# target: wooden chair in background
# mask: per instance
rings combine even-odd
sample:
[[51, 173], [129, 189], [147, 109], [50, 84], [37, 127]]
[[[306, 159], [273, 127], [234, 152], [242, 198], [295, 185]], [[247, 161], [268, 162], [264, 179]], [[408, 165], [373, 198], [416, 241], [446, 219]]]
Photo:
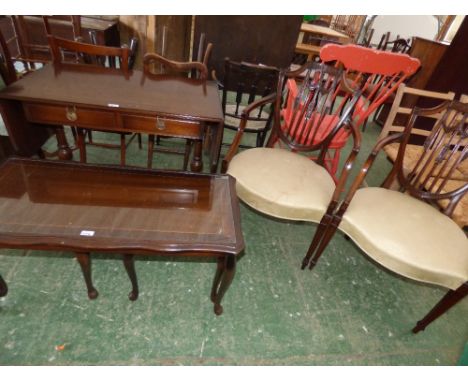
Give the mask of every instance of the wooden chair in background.
[[[189, 62], [182, 62], [172, 61], [162, 56], [155, 53], [146, 53], [143, 59], [143, 69], [146, 77], [157, 80], [162, 75], [174, 76], [181, 75], [185, 77], [194, 76], [193, 81], [206, 81], [208, 77], [208, 70], [205, 64], [197, 61]], [[159, 138], [157, 147], [155, 149], [155, 135], [148, 135], [148, 155], [147, 164], [148, 168], [152, 168], [153, 153], [159, 151], [180, 154], [184, 154], [183, 170], [187, 170], [192, 144], [192, 139], [188, 137], [185, 141], [185, 148], [183, 151], [176, 149], [165, 147], [159, 145]], [[197, 154], [201, 155], [202, 144], [196, 145], [196, 149], [201, 151]], [[158, 137], [168, 138], [164, 134], [160, 135], [158, 133]], [[211, 51], [211, 47], [207, 47], [207, 50]]]
[[[405, 84], [401, 84], [395, 96], [395, 100], [393, 104], [385, 124], [379, 137], [381, 139], [393, 134], [403, 132], [415, 105], [424, 102], [428, 99], [439, 101], [438, 103], [454, 100], [455, 94], [453, 92], [441, 93], [407, 87]], [[410, 138], [405, 150], [405, 154], [403, 158], [403, 170], [409, 173], [411, 169], [418, 160], [424, 149], [423, 144], [426, 138], [431, 134], [432, 128], [443, 115], [442, 111], [441, 113], [428, 115], [415, 121]], [[468, 181], [468, 161], [465, 161], [453, 172], [444, 187], [444, 191], [449, 191], [460, 186], [460, 182]], [[468, 226], [468, 195], [465, 195], [459, 203], [452, 214], [452, 219], [461, 227]], [[397, 160], [400, 143], [392, 143], [385, 146], [383, 149], [390, 161], [393, 163]], [[417, 97], [406, 104], [411, 106], [403, 106], [408, 97]], [[441, 206], [445, 204], [445, 200], [441, 200]]]
[[72, 40], [80, 39], [81, 33], [81, 21], [80, 16], [74, 15], [72, 16], [10, 16], [13, 24], [13, 35], [8, 43], [13, 44], [16, 54], [13, 54], [13, 61], [22, 63], [24, 67], [25, 73], [36, 69], [36, 64], [42, 65], [51, 61], [51, 54], [46, 36], [53, 33], [58, 22], [66, 35], [66, 38]]
[[0, 74], [5, 85], [9, 85], [17, 80], [18, 78], [11, 56], [10, 50], [2, 32], [0, 30]]
[[[437, 107], [426, 109], [415, 108], [404, 131], [386, 137], [378, 142], [350, 188], [342, 203], [334, 212], [326, 227], [316, 233], [308, 252], [302, 263], [302, 268], [314, 267], [338, 228], [354, 241], [372, 259], [389, 270], [408, 278], [445, 287], [451, 289], [441, 300], [413, 329], [416, 334], [468, 294], [468, 241], [464, 232], [450, 217], [458, 204], [468, 191], [468, 183], [466, 179], [448, 192], [445, 188], [448, 181], [459, 167], [466, 162], [468, 155], [468, 105], [455, 101], [447, 102]], [[390, 172], [381, 187], [362, 187], [364, 180], [381, 149], [392, 142], [400, 142], [398, 155]], [[412, 129], [417, 118], [437, 115], [443, 113], [426, 139], [418, 159], [407, 169], [403, 164]], [[399, 190], [389, 189], [395, 180], [399, 182]], [[441, 207], [442, 199], [446, 203]]]
[[[258, 99], [275, 92], [278, 81], [279, 73], [279, 68], [244, 62], [236, 62], [225, 57], [225, 69], [223, 83], [217, 82], [222, 90], [222, 104], [224, 115], [224, 128], [237, 131], [241, 121], [242, 113], [245, 107]], [[260, 147], [264, 145], [266, 136], [271, 126], [271, 111], [264, 107], [260, 107], [249, 115], [244, 132], [249, 133], [256, 134], [256, 147]], [[240, 147], [251, 147], [242, 145]]]
[[[339, 198], [354, 160], [360, 148], [360, 132], [352, 122], [352, 116], [355, 105], [359, 97], [359, 91], [353, 94], [350, 100], [343, 103], [340, 109], [332, 109], [332, 102], [338, 88], [342, 86], [347, 89], [343, 83], [342, 69], [314, 62], [309, 62], [297, 70], [289, 72], [281, 71], [276, 93], [256, 101], [244, 109], [238, 131], [229, 150], [222, 163], [222, 171], [232, 175], [236, 180], [236, 188], [238, 197], [252, 208], [267, 215], [288, 220], [319, 222], [327, 212], [327, 206], [333, 196]], [[248, 122], [249, 115], [261, 106], [275, 102], [273, 124], [267, 147], [258, 147], [245, 150], [238, 153], [239, 145]], [[352, 148], [336, 184], [326, 167], [327, 158], [330, 145], [334, 138], [343, 134], [352, 137]], [[288, 116], [284, 114], [282, 93], [287, 81], [302, 79], [302, 85], [296, 96], [288, 98], [294, 106], [289, 108], [291, 112]], [[315, 154], [315, 160], [309, 159], [305, 154]], [[279, 141], [280, 145], [272, 146]]]
[[[48, 34], [48, 40], [52, 55], [52, 61], [56, 70], [70, 69], [75, 70], [96, 70], [100, 72], [111, 72], [123, 75], [129, 75], [129, 65], [130, 51], [127, 47], [122, 48], [97, 45], [83, 43], [60, 38]], [[86, 145], [92, 145], [111, 149], [120, 148], [120, 161], [121, 165], [125, 165], [126, 161], [126, 148], [137, 135], [141, 149], [141, 136], [135, 133], [127, 142], [126, 137], [130, 133], [116, 133], [120, 135], [120, 145], [110, 143], [98, 142], [93, 141], [89, 142], [86, 141], [86, 129], [77, 128], [77, 143], [80, 150], [80, 158], [82, 162], [86, 162]], [[106, 67], [104, 63], [114, 62]], [[76, 114], [70, 118], [78, 118]]]
[[320, 57], [323, 62], [333, 62], [344, 67], [346, 75], [351, 81], [353, 86], [359, 85], [363, 92], [357, 107], [358, 112], [355, 121], [356, 126], [365, 128], [365, 124], [369, 116], [381, 106], [397, 89], [402, 82], [417, 71], [420, 66], [420, 61], [405, 54], [381, 51], [356, 45], [347, 45], [343, 46], [332, 44], [328, 44], [321, 49]]

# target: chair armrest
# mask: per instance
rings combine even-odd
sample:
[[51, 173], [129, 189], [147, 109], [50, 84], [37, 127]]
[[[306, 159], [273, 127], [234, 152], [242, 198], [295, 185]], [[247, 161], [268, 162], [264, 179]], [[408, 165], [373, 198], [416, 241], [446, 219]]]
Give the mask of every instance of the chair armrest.
[[[338, 225], [347, 209], [356, 191], [361, 187], [377, 156], [384, 146], [402, 140], [406, 134], [402, 132], [397, 134], [393, 134], [384, 138], [377, 143], [368, 157], [349, 189], [344, 199], [339, 208], [334, 215], [334, 224]], [[394, 178], [396, 166], [394, 166], [385, 180], [383, 184], [390, 183]], [[351, 152], [350, 157], [354, 154]]]
[[238, 128], [235, 136], [227, 153], [222, 162], [221, 173], [226, 173], [229, 163], [237, 152], [240, 144], [241, 139], [245, 129], [250, 113], [257, 108], [267, 104], [272, 103], [276, 100], [276, 92], [269, 95], [258, 100], [253, 102], [245, 107], [241, 115], [241, 121]]

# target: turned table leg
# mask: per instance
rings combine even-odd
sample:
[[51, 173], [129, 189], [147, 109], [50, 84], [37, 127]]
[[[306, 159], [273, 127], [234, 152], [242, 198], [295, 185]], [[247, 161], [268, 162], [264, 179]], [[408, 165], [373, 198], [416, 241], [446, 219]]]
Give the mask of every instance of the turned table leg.
[[235, 256], [231, 255], [226, 255], [224, 258], [223, 270], [221, 272], [221, 280], [217, 291], [214, 300], [214, 311], [216, 315], [221, 315], [223, 312], [223, 308], [221, 304], [222, 299], [224, 295], [229, 287], [234, 277], [235, 273], [236, 264], [236, 260]]
[[137, 279], [134, 264], [134, 256], [130, 254], [125, 254], [123, 258], [125, 268], [128, 275], [130, 279], [132, 286], [132, 290], [129, 294], [129, 298], [132, 302], [133, 301], [137, 300], [139, 292]]
[[80, 264], [85, 281], [88, 292], [88, 297], [91, 299], [96, 299], [98, 295], [98, 291], [94, 287], [92, 283], [91, 272], [91, 265], [90, 254], [85, 252], [80, 252], [75, 254], [79, 263]]
[[6, 296], [8, 292], [8, 287], [6, 283], [2, 277], [0, 275], [0, 297]]
[[57, 140], [58, 148], [58, 155], [61, 160], [70, 160], [73, 158], [73, 154], [71, 148], [70, 148], [66, 138], [63, 126], [56, 126], [55, 128], [55, 132]]

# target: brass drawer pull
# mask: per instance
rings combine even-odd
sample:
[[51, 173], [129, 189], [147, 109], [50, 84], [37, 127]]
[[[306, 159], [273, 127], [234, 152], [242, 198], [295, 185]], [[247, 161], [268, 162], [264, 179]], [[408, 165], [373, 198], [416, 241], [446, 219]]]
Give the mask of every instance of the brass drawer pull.
[[71, 106], [67, 106], [66, 109], [66, 117], [69, 121], [73, 122], [77, 120], [78, 116], [77, 118], [76, 108], [75, 106], [69, 107]]
[[165, 122], [164, 120], [159, 118], [158, 116], [156, 119], [156, 126], [158, 130], [165, 130], [166, 126], [165, 127]]

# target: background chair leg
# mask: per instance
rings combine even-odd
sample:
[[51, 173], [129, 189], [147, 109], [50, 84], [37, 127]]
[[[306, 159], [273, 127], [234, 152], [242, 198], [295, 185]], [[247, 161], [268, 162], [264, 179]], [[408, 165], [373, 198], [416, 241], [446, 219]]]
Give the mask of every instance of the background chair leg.
[[412, 330], [413, 333], [417, 333], [422, 330], [423, 330], [432, 322], [447, 311], [453, 306], [466, 296], [468, 295], [468, 282], [466, 282], [456, 290], [450, 290], [435, 306], [422, 320], [418, 321], [416, 326]]
[[191, 149], [191, 140], [187, 139], [186, 142], [184, 158], [183, 169], [185, 171], [187, 171]]
[[154, 143], [155, 139], [154, 135], [149, 135], [148, 138], [148, 151], [147, 166], [148, 168], [152, 168], [152, 164], [154, 147]]
[[142, 149], [142, 137], [140, 133], [138, 133], [137, 136], [139, 149]]
[[121, 154], [121, 165], [124, 166], [125, 166], [126, 162], [126, 138], [125, 134], [120, 134], [120, 138]]

